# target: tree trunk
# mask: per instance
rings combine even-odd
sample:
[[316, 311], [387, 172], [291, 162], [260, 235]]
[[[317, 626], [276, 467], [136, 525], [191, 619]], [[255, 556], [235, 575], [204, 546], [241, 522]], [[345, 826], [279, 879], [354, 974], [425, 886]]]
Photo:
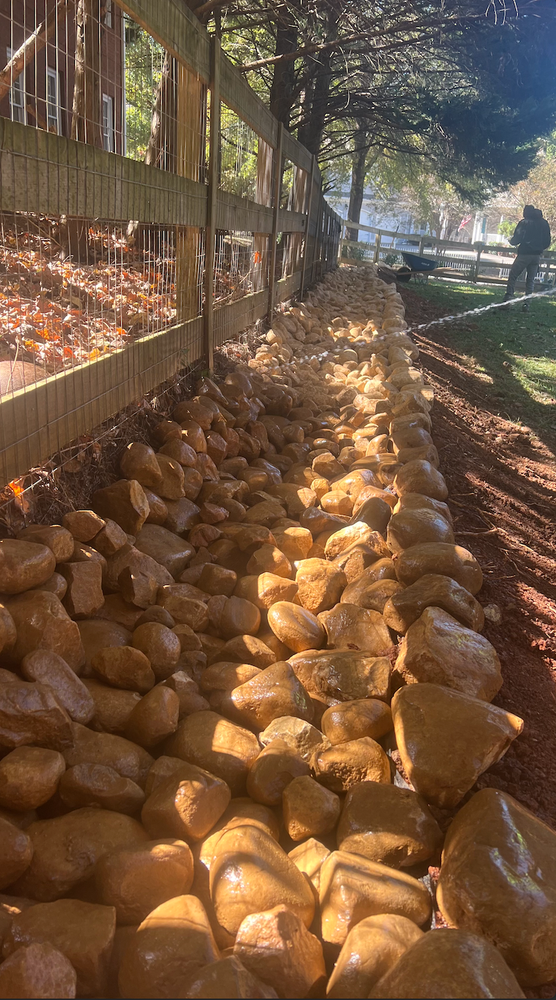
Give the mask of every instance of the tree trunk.
[[[289, 128], [294, 99], [295, 77], [295, 66], [294, 59], [277, 63], [274, 67], [273, 78], [270, 91], [270, 112], [283, 124], [285, 128]], [[278, 12], [278, 18], [276, 26], [276, 39], [275, 56], [293, 52], [298, 48], [298, 34], [296, 21], [287, 5], [283, 3]]]
[[103, 143], [101, 120], [100, 73], [100, 19], [99, 0], [78, 0], [76, 26], [75, 77], [72, 116], [71, 137], [102, 149]]
[[176, 111], [176, 84], [175, 63], [171, 56], [166, 52], [160, 81], [157, 87], [151, 122], [151, 131], [144, 161], [148, 165], [162, 167], [175, 173], [176, 167], [175, 133]]
[[[368, 142], [368, 135], [365, 129], [358, 128], [354, 137], [354, 152], [352, 160], [352, 171], [350, 195], [348, 214], [348, 221], [359, 222], [364, 194], [365, 181], [367, 170]], [[350, 227], [347, 231], [347, 239], [357, 242], [358, 238], [358, 229]]]
[[324, 53], [320, 56], [312, 90], [312, 98], [311, 105], [304, 114], [304, 122], [298, 130], [298, 141], [306, 147], [309, 152], [318, 157], [322, 140], [328, 106], [329, 93], [332, 76], [331, 63], [333, 56], [329, 53]]
[[0, 100], [4, 98], [25, 67], [32, 64], [36, 56], [45, 46], [54, 33], [59, 20], [69, 11], [73, 9], [74, 0], [56, 0], [56, 2], [30, 37], [26, 39], [8, 62], [4, 69], [0, 73]]

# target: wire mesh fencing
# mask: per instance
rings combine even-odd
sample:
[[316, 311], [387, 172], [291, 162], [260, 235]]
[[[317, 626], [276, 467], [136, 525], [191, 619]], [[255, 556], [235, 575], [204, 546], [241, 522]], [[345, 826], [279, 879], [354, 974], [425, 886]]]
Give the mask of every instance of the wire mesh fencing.
[[321, 195], [320, 176], [306, 151], [285, 133], [187, 8], [173, 0], [0, 0], [0, 486], [18, 494], [28, 470], [74, 462], [79, 440], [95, 441], [96, 428], [120, 424], [126, 408], [198, 361], [260, 319], [335, 264], [340, 230]]

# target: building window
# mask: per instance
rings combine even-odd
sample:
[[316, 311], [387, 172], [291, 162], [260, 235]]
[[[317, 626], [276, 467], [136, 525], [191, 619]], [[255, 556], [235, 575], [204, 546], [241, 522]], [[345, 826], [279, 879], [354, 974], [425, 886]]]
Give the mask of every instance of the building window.
[[53, 69], [47, 68], [47, 118], [48, 130], [61, 134], [60, 93], [59, 74]]
[[105, 0], [104, 5], [104, 11], [103, 22], [105, 27], [109, 28], [113, 28], [113, 5], [112, 0]]
[[103, 110], [103, 145], [105, 150], [115, 152], [114, 115], [114, 105], [112, 96], [103, 94], [102, 100]]
[[[10, 88], [9, 93], [10, 116], [12, 120], [22, 123], [26, 123], [25, 90], [25, 68], [18, 77], [14, 79]], [[13, 53], [12, 48], [7, 47], [6, 51], [8, 64], [12, 57]]]

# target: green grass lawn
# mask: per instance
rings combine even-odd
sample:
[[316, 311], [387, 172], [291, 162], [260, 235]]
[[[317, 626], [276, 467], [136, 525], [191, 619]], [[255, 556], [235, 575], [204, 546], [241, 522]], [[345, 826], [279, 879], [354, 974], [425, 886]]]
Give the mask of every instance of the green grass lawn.
[[[556, 399], [556, 290], [554, 296], [531, 300], [529, 312], [525, 314], [519, 304], [506, 309], [493, 310], [480, 315], [467, 317], [460, 322], [431, 328], [427, 335], [434, 339], [435, 330], [442, 331], [442, 342], [449, 340], [460, 361], [479, 379], [485, 383], [485, 399], [495, 391], [502, 411], [514, 421], [528, 424], [538, 431], [555, 431]], [[413, 292], [434, 304], [448, 316], [502, 301], [505, 286], [482, 287], [446, 282], [430, 277], [427, 283], [411, 283], [410, 287]]]

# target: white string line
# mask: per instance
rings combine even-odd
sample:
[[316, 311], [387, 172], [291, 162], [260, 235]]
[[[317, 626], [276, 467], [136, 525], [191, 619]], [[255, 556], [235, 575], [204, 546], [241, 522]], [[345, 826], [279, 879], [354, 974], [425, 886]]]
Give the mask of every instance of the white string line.
[[456, 315], [449, 315], [430, 321], [426, 323], [411, 327], [412, 332], [426, 330], [433, 326], [455, 321], [474, 315], [478, 315], [490, 310], [503, 308], [506, 309], [514, 305], [521, 304], [531, 299], [556, 295], [556, 286], [541, 292], [536, 292], [516, 298], [479, 307]]

